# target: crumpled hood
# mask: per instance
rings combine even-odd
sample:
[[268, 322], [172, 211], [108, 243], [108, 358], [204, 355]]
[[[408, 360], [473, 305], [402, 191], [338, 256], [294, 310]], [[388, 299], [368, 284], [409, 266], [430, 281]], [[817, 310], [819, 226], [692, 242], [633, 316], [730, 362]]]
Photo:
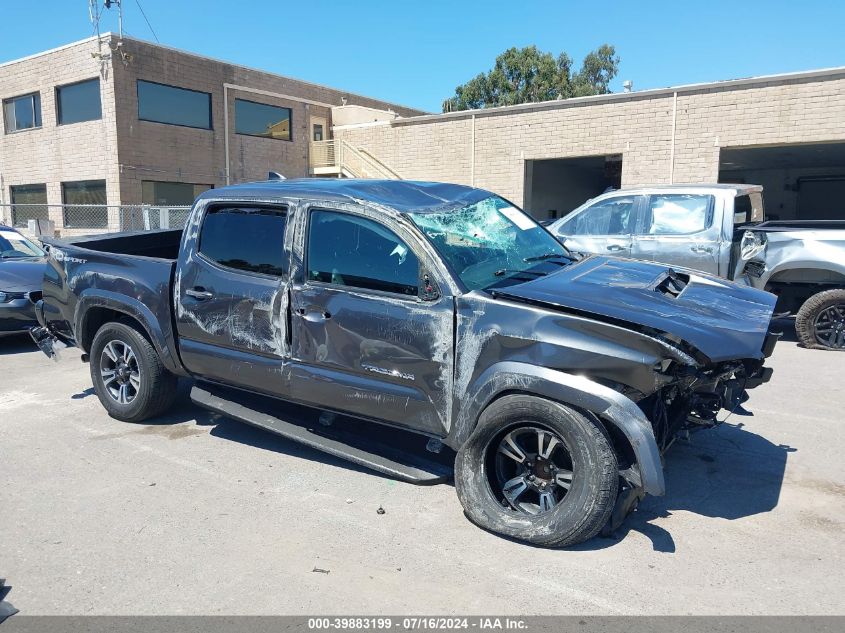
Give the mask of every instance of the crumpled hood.
[[678, 337], [696, 348], [714, 362], [745, 358], [763, 358], [762, 349], [776, 302], [775, 295], [695, 271], [628, 259], [594, 256], [536, 280], [495, 290], [498, 296], [544, 303], [548, 305], [649, 327]]
[[41, 290], [46, 264], [46, 257], [36, 257], [36, 258], [0, 260], [0, 291], [21, 292], [29, 292], [35, 290]]

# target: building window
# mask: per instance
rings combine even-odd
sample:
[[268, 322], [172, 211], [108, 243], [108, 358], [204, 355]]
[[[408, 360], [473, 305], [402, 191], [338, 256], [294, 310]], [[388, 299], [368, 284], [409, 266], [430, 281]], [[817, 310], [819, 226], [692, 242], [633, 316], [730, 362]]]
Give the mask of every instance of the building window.
[[291, 110], [287, 108], [258, 103], [240, 99], [235, 99], [235, 130], [237, 134], [263, 137], [286, 140], [292, 140], [291, 131]]
[[30, 185], [18, 185], [10, 187], [12, 208], [11, 209], [13, 227], [26, 227], [29, 219], [42, 220], [48, 220], [47, 193], [45, 184], [32, 184]]
[[146, 81], [138, 80], [137, 85], [138, 107], [138, 118], [142, 120], [203, 129], [212, 129], [211, 112], [211, 97], [209, 93], [180, 88]]
[[4, 100], [3, 104], [6, 133], [41, 127], [41, 106], [39, 93], [34, 93]]
[[286, 225], [286, 217], [285, 210], [272, 208], [240, 208], [219, 208], [210, 210], [203, 221], [200, 235], [199, 252], [207, 258], [225, 267], [240, 271], [278, 276], [285, 274], [287, 267], [284, 254], [284, 236]]
[[102, 115], [99, 78], [58, 87], [56, 91], [57, 113], [58, 124], [68, 124], [86, 121], [101, 119]]
[[312, 141], [320, 141], [324, 140], [324, 128], [323, 124], [318, 124], [314, 123], [312, 127], [313, 131], [313, 136]]
[[207, 190], [212, 189], [214, 185], [174, 182], [152, 181], [142, 181], [142, 203], [151, 205], [164, 206], [170, 205], [177, 206], [188, 206], [192, 205], [196, 197]]
[[87, 181], [68, 182], [62, 183], [62, 196], [64, 205], [64, 226], [68, 228], [108, 228], [108, 210], [106, 206], [106, 180], [92, 180]]

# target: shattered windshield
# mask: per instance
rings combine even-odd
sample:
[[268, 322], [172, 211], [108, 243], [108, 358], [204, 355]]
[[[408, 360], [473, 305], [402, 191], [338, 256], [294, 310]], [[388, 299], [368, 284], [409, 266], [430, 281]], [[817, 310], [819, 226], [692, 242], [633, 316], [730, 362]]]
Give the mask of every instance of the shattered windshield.
[[483, 289], [523, 282], [546, 274], [572, 261], [564, 247], [527, 215], [500, 197], [492, 196], [458, 210], [442, 213], [428, 213], [410, 214], [413, 220], [470, 290]]

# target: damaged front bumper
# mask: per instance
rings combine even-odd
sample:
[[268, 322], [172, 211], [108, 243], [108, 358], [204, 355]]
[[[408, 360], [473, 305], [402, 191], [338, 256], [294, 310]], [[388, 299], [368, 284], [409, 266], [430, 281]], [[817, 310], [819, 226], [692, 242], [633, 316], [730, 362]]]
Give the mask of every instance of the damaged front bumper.
[[719, 419], [720, 412], [726, 411], [728, 416], [741, 409], [742, 404], [749, 399], [748, 391], [770, 381], [773, 369], [764, 365], [765, 359], [771, 356], [782, 333], [770, 331], [765, 336], [759, 357], [748, 359], [739, 359], [703, 365], [699, 364], [669, 368], [662, 376], [665, 382], [658, 390], [637, 400], [637, 405], [650, 421], [660, 453], [665, 453], [678, 436], [684, 437], [691, 431], [718, 426], [728, 418]]

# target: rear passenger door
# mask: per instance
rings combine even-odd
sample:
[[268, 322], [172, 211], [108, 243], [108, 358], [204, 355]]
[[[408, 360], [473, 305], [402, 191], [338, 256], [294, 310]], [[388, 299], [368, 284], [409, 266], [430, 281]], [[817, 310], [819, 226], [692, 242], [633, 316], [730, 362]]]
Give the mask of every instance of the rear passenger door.
[[401, 236], [386, 224], [350, 211], [314, 208], [307, 211], [307, 225], [304, 237], [305, 255], [303, 279], [292, 286], [292, 317], [291, 380], [294, 397], [311, 404], [389, 422], [427, 433], [445, 435], [450, 395], [453, 348], [453, 302], [451, 296], [442, 296], [427, 271], [419, 245], [408, 234]]
[[203, 213], [197, 239], [183, 247], [177, 271], [174, 300], [180, 351], [184, 366], [195, 375], [277, 395], [286, 393], [280, 371], [285, 355], [285, 321], [282, 310], [287, 288], [289, 263], [284, 246], [288, 207], [235, 203], [209, 205]]
[[719, 254], [722, 227], [713, 225], [715, 197], [709, 194], [661, 193], [648, 196], [634, 239], [632, 257], [678, 266], [686, 267], [717, 275], [719, 271]]
[[617, 195], [604, 198], [580, 210], [575, 211], [553, 230], [555, 235], [562, 240], [568, 249], [577, 252], [621, 256], [631, 256], [632, 234], [641, 197], [634, 195]]

